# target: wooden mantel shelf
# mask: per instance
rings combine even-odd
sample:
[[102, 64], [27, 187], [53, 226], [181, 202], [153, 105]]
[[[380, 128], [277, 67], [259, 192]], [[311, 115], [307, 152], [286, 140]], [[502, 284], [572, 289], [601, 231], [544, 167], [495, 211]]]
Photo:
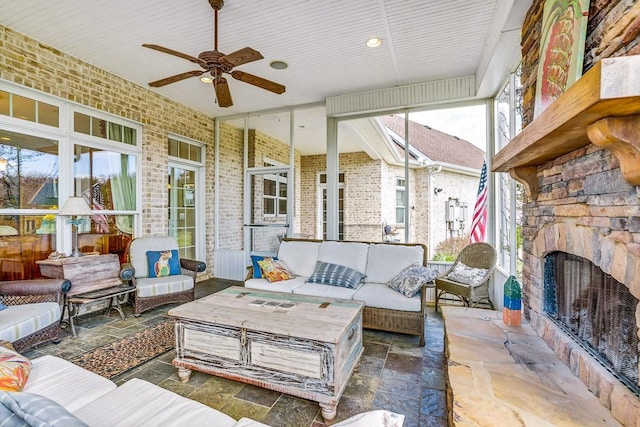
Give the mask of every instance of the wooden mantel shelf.
[[507, 145], [494, 156], [492, 170], [496, 172], [509, 172], [513, 178], [523, 183], [528, 195], [533, 198], [537, 198], [537, 166], [591, 143], [608, 149], [620, 159], [622, 175], [633, 185], [640, 185], [640, 55], [602, 59], [597, 63]]

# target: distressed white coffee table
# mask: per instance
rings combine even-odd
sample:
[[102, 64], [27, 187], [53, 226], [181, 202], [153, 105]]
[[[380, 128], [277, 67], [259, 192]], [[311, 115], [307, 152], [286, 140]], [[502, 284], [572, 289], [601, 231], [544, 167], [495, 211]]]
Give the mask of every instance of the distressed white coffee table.
[[324, 420], [332, 420], [336, 414], [336, 406], [353, 371], [362, 354], [362, 313], [363, 303], [356, 301], [298, 295], [249, 289], [242, 287], [231, 287], [212, 295], [171, 309], [169, 313], [175, 320], [177, 354], [173, 362], [182, 381], [188, 382], [192, 369], [319, 402]]

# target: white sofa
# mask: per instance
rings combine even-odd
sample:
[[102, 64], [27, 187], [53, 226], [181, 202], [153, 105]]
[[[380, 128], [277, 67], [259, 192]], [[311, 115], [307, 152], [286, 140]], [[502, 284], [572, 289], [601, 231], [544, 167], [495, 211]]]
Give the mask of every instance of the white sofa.
[[[270, 427], [266, 424], [244, 417], [237, 421], [222, 412], [141, 379], [131, 379], [119, 386], [107, 379], [63, 359], [48, 354], [31, 360], [31, 370], [22, 392], [12, 393], [0, 392], [0, 425], [24, 425], [26, 417], [35, 416], [39, 422], [33, 424], [50, 426], [131, 427], [173, 427], [196, 426], [235, 427]], [[380, 427], [385, 426], [402, 427], [404, 419], [403, 415], [381, 410], [375, 410], [356, 415], [334, 426], [339, 427]]]
[[245, 418], [238, 421], [219, 411], [143, 380], [132, 379], [119, 386], [109, 380], [58, 357], [47, 355], [31, 360], [32, 368], [25, 386], [22, 392], [46, 397], [61, 406], [82, 422], [93, 427], [133, 426], [137, 427], [176, 426], [187, 426], [250, 427], [269, 427], [264, 424]]
[[[407, 267], [416, 264], [426, 267], [427, 253], [426, 245], [420, 244], [374, 243], [343, 241], [328, 241], [285, 238], [280, 244], [277, 256], [296, 277], [272, 283], [263, 278], [253, 278], [253, 267], [244, 283], [246, 288], [277, 291], [298, 294], [357, 300], [365, 302], [363, 313], [363, 327], [420, 336], [420, 346], [425, 345], [424, 332], [426, 297], [426, 284], [422, 287], [421, 292], [409, 298], [387, 286], [388, 282]], [[313, 274], [317, 260], [348, 267], [365, 274], [364, 281], [354, 289], [315, 283], [306, 283], [307, 278]]]

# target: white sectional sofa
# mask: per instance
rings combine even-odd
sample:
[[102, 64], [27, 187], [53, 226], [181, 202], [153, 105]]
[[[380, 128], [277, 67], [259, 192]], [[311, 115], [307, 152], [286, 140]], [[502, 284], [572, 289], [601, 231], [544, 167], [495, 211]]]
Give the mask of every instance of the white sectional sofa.
[[[422, 244], [376, 243], [342, 241], [328, 241], [285, 238], [280, 244], [277, 257], [295, 277], [288, 280], [270, 282], [264, 278], [255, 278], [252, 267], [244, 284], [246, 288], [276, 291], [298, 294], [357, 300], [366, 302], [363, 312], [363, 328], [369, 328], [420, 336], [420, 346], [425, 345], [424, 328], [426, 300], [426, 283], [416, 295], [410, 298], [389, 287], [387, 283], [406, 268], [415, 264], [426, 266], [427, 256], [427, 247]], [[354, 289], [330, 285], [305, 282], [313, 273], [318, 261], [346, 266], [365, 275], [362, 283]]]
[[[231, 417], [217, 410], [140, 379], [131, 379], [119, 386], [107, 379], [63, 359], [48, 354], [31, 360], [31, 369], [22, 392], [10, 392], [0, 391], [0, 426], [22, 426], [27, 425], [77, 427], [170, 427], [199, 426], [232, 427], [270, 427], [266, 424], [244, 417], [237, 421]], [[359, 414], [333, 425], [337, 427], [380, 427], [385, 426], [402, 427], [405, 416], [382, 410], [375, 410]]]
[[[61, 425], [76, 425], [84, 423], [93, 427], [133, 426], [138, 427], [177, 426], [258, 427], [269, 427], [263, 424], [245, 417], [238, 421], [223, 413], [207, 406], [140, 379], [132, 379], [120, 386], [105, 378], [55, 356], [46, 355], [31, 360], [32, 366], [27, 382], [22, 392], [45, 397], [58, 404], [77, 419], [64, 420]], [[60, 425], [51, 421], [51, 425]]]

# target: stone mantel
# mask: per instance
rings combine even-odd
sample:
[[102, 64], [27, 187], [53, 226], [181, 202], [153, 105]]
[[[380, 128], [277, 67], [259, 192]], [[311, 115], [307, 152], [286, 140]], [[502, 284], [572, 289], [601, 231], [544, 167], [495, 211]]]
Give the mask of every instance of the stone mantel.
[[629, 56], [603, 59], [597, 63], [507, 145], [494, 156], [492, 167], [493, 172], [509, 172], [512, 177], [523, 184], [527, 194], [532, 200], [537, 198], [538, 189], [537, 166], [592, 143], [597, 146], [608, 149], [619, 159], [621, 172], [626, 180], [633, 185], [640, 185], [640, 55]]

